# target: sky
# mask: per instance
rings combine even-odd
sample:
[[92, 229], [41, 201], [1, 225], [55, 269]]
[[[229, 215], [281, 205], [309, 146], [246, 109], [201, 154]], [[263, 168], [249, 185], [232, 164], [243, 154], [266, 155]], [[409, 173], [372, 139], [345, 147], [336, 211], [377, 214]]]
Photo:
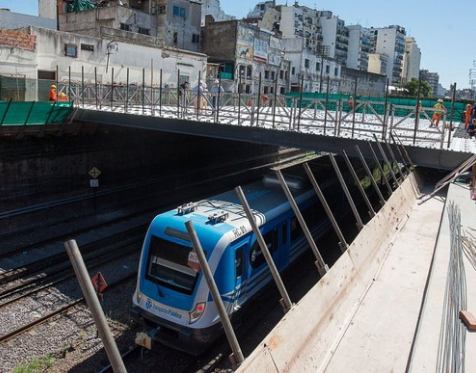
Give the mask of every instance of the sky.
[[[397, 24], [405, 27], [409, 36], [415, 37], [422, 52], [421, 68], [440, 73], [440, 82], [448, 89], [450, 84], [456, 82], [459, 88], [468, 88], [469, 70], [476, 57], [476, 37], [475, 0], [359, 0], [300, 0], [300, 4], [321, 10], [330, 10], [345, 20], [346, 24], [360, 24], [367, 27], [372, 26], [376, 27]], [[255, 0], [221, 0], [222, 7], [226, 12], [239, 18], [245, 16], [254, 6], [259, 1]], [[8, 8], [16, 12], [31, 14], [37, 14], [37, 0], [0, 0], [0, 8]], [[285, 4], [285, 0], [277, 3]], [[292, 0], [287, 4], [293, 4]]]

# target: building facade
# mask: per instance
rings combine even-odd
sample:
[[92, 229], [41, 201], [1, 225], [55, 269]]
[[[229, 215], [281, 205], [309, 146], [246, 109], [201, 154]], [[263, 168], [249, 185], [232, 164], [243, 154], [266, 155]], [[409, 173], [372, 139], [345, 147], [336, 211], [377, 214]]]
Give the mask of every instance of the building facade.
[[57, 29], [56, 14], [53, 19], [39, 16], [40, 17], [23, 14], [12, 12], [7, 9], [0, 9], [0, 28], [8, 29], [12, 29], [30, 26], [32, 26], [53, 29]]
[[290, 62], [286, 61], [283, 49], [282, 40], [269, 32], [243, 21], [236, 20], [220, 22], [215, 22], [207, 17], [205, 25], [202, 31], [202, 42], [203, 50], [209, 57], [209, 62], [220, 66], [219, 71], [223, 87], [228, 92], [239, 92], [250, 94], [256, 94], [259, 88], [261, 75], [261, 94], [271, 94], [278, 93], [283, 94], [289, 91], [289, 76]]
[[[143, 40], [136, 38], [128, 42], [98, 38], [80, 34], [75, 34], [40, 28], [30, 27], [16, 30], [0, 30], [0, 52], [3, 57], [0, 62], [1, 75], [12, 79], [16, 78], [25, 89], [24, 100], [48, 100], [48, 92], [50, 83], [57, 80], [60, 84], [67, 85], [69, 80], [69, 69], [71, 69], [71, 81], [78, 83], [82, 80], [82, 69], [85, 83], [93, 84], [96, 78], [98, 82], [108, 84], [113, 78], [114, 84], [125, 85], [127, 80], [127, 71], [129, 68], [129, 83], [137, 85], [142, 83], [144, 68], [146, 75], [146, 84], [157, 86], [160, 68], [163, 72], [163, 86], [176, 87], [178, 73], [192, 84], [197, 84], [199, 71], [206, 77], [207, 56], [198, 53], [170, 48], [158, 48], [153, 46], [153, 41], [149, 41], [150, 45], [147, 45], [147, 39], [154, 39], [147, 36], [139, 35]], [[23, 42], [13, 47], [6, 42], [10, 39], [1, 39], [1, 33], [10, 33], [10, 38], [14, 36]]]
[[384, 28], [372, 29], [374, 46], [374, 52], [387, 57], [386, 75], [392, 83], [400, 83], [403, 71], [403, 62], [405, 51], [405, 45], [406, 29], [400, 26], [392, 25]]
[[403, 62], [403, 69], [402, 80], [404, 83], [419, 78], [420, 65], [421, 61], [421, 51], [416, 42], [415, 38], [411, 37], [407, 37], [405, 40], [405, 54]]
[[321, 11], [319, 14], [319, 20], [322, 32], [322, 43], [326, 51], [327, 57], [334, 59], [340, 64], [344, 66], [347, 64], [349, 39], [349, 31], [345, 25], [344, 21], [329, 11]]
[[386, 77], [387, 73], [387, 70], [388, 58], [386, 55], [375, 53], [370, 53], [368, 56], [368, 67], [367, 71], [370, 73], [385, 75]]
[[142, 34], [156, 38], [156, 44], [163, 47], [172, 47], [194, 51], [199, 51], [200, 47], [201, 12], [202, 3], [196, 1], [188, 0], [156, 0], [140, 1], [128, 1], [128, 6], [122, 5], [122, 2], [107, 2], [101, 7], [74, 12], [70, 12], [65, 2], [59, 5], [59, 27], [61, 31], [77, 33], [98, 37], [102, 36], [102, 29], [107, 28]]
[[360, 70], [367, 71], [369, 66], [369, 54], [372, 53], [372, 42], [371, 31], [367, 28], [360, 25], [351, 25], [346, 27], [349, 31], [348, 52], [347, 57], [347, 61], [346, 65], [348, 68]]
[[430, 86], [432, 90], [433, 95], [438, 95], [439, 79], [439, 74], [435, 72], [431, 72], [427, 70], [423, 69], [425, 70], [420, 70], [420, 76], [421, 80], [426, 81], [427, 81]]
[[205, 24], [205, 16], [212, 16], [215, 21], [222, 21], [231, 20], [235, 18], [225, 13], [221, 7], [220, 0], [200, 0], [201, 6], [201, 25], [204, 26]]

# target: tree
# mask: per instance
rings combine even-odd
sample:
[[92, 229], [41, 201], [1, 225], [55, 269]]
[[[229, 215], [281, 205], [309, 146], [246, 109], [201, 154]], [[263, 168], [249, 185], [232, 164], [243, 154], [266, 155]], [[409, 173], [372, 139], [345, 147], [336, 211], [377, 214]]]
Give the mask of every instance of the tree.
[[[412, 81], [405, 83], [404, 87], [407, 91], [408, 96], [416, 97], [418, 93], [419, 80], [415, 79], [410, 80]], [[421, 82], [420, 93], [420, 97], [428, 97], [432, 96], [432, 89], [428, 82], [426, 80], [422, 80]]]

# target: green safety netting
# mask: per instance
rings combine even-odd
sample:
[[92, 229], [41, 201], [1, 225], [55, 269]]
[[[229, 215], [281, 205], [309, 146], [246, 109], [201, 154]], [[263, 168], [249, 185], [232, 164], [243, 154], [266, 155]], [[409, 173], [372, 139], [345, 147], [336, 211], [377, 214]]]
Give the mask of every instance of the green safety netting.
[[79, 12], [96, 8], [96, 4], [94, 2], [87, 0], [74, 0], [70, 1], [66, 8], [69, 13], [75, 12]]
[[55, 103], [49, 102], [16, 102], [0, 101], [0, 125], [7, 126], [21, 126], [25, 125], [30, 126], [52, 124], [63, 124], [71, 113], [72, 109], [72, 103], [68, 102], [59, 102]]
[[[387, 102], [388, 107], [393, 104], [393, 112], [395, 116], [403, 117], [408, 115], [413, 112], [416, 105], [416, 98], [388, 97]], [[303, 103], [299, 104], [300, 92], [292, 92], [287, 95], [287, 105], [291, 106], [294, 100], [295, 105], [303, 107], [309, 106], [313, 100], [319, 100], [324, 104], [326, 101], [326, 93], [320, 93], [302, 92]], [[328, 99], [327, 109], [331, 111], [336, 110], [337, 103], [340, 102], [345, 112], [352, 111], [348, 101], [351, 95], [341, 94], [329, 94]], [[385, 105], [385, 97], [357, 96], [358, 103], [365, 102], [371, 103], [372, 109], [379, 114], [383, 116]], [[461, 120], [465, 111], [466, 102], [454, 102], [454, 109], [453, 120], [457, 121]], [[436, 103], [438, 99], [420, 99], [422, 108], [432, 108]], [[447, 120], [450, 120], [451, 105], [450, 101], [445, 100], [444, 104], [448, 112]], [[355, 111], [359, 113], [367, 113], [372, 114], [368, 107], [363, 106]], [[419, 116], [424, 119], [424, 113]], [[432, 112], [427, 113], [431, 116]], [[323, 109], [318, 106], [317, 109]]]

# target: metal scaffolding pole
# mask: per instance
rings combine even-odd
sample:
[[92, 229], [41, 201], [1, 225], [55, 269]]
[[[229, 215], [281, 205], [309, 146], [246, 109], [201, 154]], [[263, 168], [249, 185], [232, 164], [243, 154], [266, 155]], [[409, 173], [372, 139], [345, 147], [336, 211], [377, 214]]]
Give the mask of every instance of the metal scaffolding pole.
[[385, 174], [384, 170], [381, 165], [379, 160], [370, 142], [368, 142], [369, 148], [374, 159], [374, 160], [378, 167], [381, 174], [381, 178], [384, 182], [390, 195], [394, 192], [393, 191]]
[[241, 186], [235, 187], [235, 191], [238, 196], [246, 214], [248, 220], [256, 237], [258, 243], [265, 259], [270, 269], [273, 278], [275, 282], [281, 297], [280, 303], [281, 303], [286, 314], [292, 307], [292, 303], [289, 296], [281, 277], [266, 243], [256, 222], [253, 213], [251, 209], [244, 193]]
[[369, 210], [369, 215], [372, 217], [376, 215], [376, 214], [370, 201], [368, 197], [354, 168], [346, 152], [344, 150], [343, 152], [343, 157], [348, 168], [361, 195]]
[[363, 155], [358, 145], [355, 146], [355, 147], [360, 159], [363, 166], [366, 172], [368, 177], [369, 177], [374, 188], [378, 196], [382, 206], [384, 205], [386, 201], [382, 193], [381, 192], [379, 187]]
[[356, 220], [357, 227], [361, 230], [364, 226], [364, 224], [361, 218], [357, 208], [354, 202], [351, 194], [346, 184], [343, 176], [341, 172], [335, 159], [333, 154], [329, 154], [329, 157], [332, 165], [340, 183], [346, 197]]
[[71, 240], [64, 243], [65, 248], [71, 262], [85, 299], [90, 310], [97, 328], [100, 337], [103, 343], [105, 350], [114, 372], [117, 373], [126, 373], [127, 371], [125, 367], [113, 336], [110, 330], [105, 316], [91, 281], [86, 267], [76, 242], [75, 240]]
[[241, 364], [244, 360], [244, 356], [241, 349], [233, 329], [231, 322], [224, 305], [219, 291], [208, 263], [199, 239], [191, 221], [187, 221], [185, 224], [191, 240], [195, 252], [200, 263], [200, 267], [206, 280], [214, 301], [222, 323], [224, 328], [225, 333], [233, 353], [233, 357], [238, 364]]
[[315, 263], [321, 276], [328, 272], [329, 268], [325, 262], [317, 247], [310, 231], [305, 221], [293, 196], [287, 184], [281, 171], [279, 170], [275, 170], [279, 182], [291, 206], [309, 245], [314, 254], [316, 258], [316, 262]]
[[339, 241], [339, 245], [343, 253], [348, 249], [348, 245], [344, 236], [324, 195], [318, 184], [310, 167], [308, 163], [304, 163], [303, 166], [323, 207], [338, 237]]
[[390, 174], [394, 181], [397, 187], [401, 184], [400, 183], [397, 178], [394, 172], [392, 165], [391, 165], [387, 156], [383, 148], [374, 133], [373, 135], [377, 144], [377, 146], [382, 157], [385, 163], [389, 169]]

